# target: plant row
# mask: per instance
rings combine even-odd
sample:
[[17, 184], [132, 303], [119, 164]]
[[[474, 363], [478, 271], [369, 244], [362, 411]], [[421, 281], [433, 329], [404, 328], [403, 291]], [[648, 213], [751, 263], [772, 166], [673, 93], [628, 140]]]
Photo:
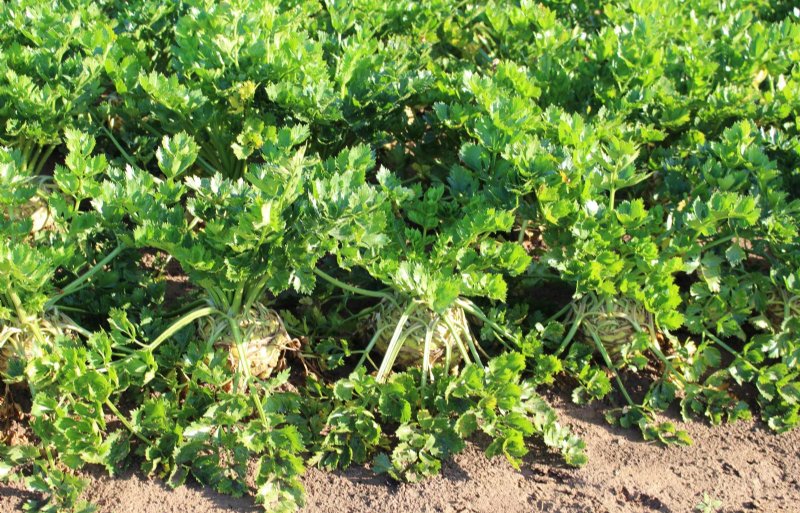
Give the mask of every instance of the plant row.
[[[758, 415], [773, 431], [784, 432], [800, 424], [800, 64], [800, 12], [791, 2], [628, 0], [594, 6], [592, 2], [335, 1], [13, 1], [0, 4], [0, 363], [0, 479], [21, 479], [43, 498], [31, 510], [83, 512], [81, 468], [99, 464], [113, 473], [134, 461], [176, 487], [190, 477], [227, 494], [252, 494], [269, 511], [292, 511], [304, 503], [300, 478], [306, 464], [332, 469], [367, 463], [396, 479], [414, 481], [432, 474], [477, 431], [489, 436], [485, 451], [520, 465], [532, 436], [560, 453], [571, 466], [585, 463], [583, 443], [559, 424], [555, 412], [535, 390], [557, 379], [570, 385], [574, 402], [605, 401], [608, 421], [640, 430], [645, 440], [684, 444], [692, 441], [669, 417], [701, 418], [715, 424]], [[20, 422], [26, 435], [15, 439], [10, 425]]]

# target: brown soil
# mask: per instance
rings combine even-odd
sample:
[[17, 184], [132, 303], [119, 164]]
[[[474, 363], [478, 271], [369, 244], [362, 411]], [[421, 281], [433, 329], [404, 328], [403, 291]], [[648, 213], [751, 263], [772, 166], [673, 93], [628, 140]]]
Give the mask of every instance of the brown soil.
[[169, 305], [180, 304], [182, 298], [187, 298], [194, 289], [190, 283], [188, 276], [184, 273], [179, 264], [176, 260], [170, 259], [167, 253], [161, 251], [145, 249], [141, 251], [141, 263], [144, 268], [156, 274], [156, 279], [164, 281], [166, 285], [165, 296], [165, 303]]
[[[708, 495], [722, 502], [721, 512], [797, 513], [800, 502], [800, 430], [782, 435], [772, 434], [760, 422], [744, 422], [718, 427], [695, 423], [685, 426], [695, 441], [695, 446], [667, 448], [641, 441], [636, 433], [606, 425], [600, 407], [577, 407], [557, 397], [551, 399], [565, 421], [586, 441], [590, 461], [584, 469], [571, 469], [560, 464], [557, 458], [536, 446], [518, 472], [501, 458], [486, 460], [480, 449], [481, 442], [470, 444], [466, 451], [443, 465], [442, 475], [419, 484], [396, 484], [361, 467], [337, 474], [310, 469], [305, 479], [308, 505], [304, 513], [442, 512], [447, 513], [495, 512], [509, 513], [556, 512], [626, 513], [639, 512], [691, 512]], [[115, 478], [95, 476], [86, 497], [98, 506], [101, 513], [189, 512], [200, 513], [223, 513], [260, 511], [251, 500], [225, 497], [192, 485], [172, 490], [157, 480], [149, 480], [132, 471]], [[18, 487], [0, 486], [0, 513], [19, 512], [24, 499], [32, 497]]]

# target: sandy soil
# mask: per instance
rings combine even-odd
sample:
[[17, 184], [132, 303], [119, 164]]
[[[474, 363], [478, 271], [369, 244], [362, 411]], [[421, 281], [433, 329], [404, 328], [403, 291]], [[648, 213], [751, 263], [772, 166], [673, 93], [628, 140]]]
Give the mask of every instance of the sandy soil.
[[[417, 485], [397, 484], [361, 468], [335, 474], [310, 469], [305, 479], [308, 504], [303, 513], [377, 512], [474, 513], [485, 512], [520, 513], [551, 512], [573, 513], [692, 512], [706, 493], [722, 502], [721, 512], [797, 513], [800, 509], [800, 430], [783, 435], [774, 435], [757, 422], [744, 422], [715, 428], [696, 422], [687, 427], [696, 444], [688, 448], [667, 448], [640, 441], [636, 433], [608, 426], [603, 419], [601, 407], [576, 407], [555, 396], [552, 400], [564, 419], [586, 442], [591, 462], [583, 469], [564, 468], [555, 457], [536, 447], [518, 472], [503, 459], [485, 459], [479, 441], [444, 466], [442, 475]], [[99, 506], [100, 513], [223, 513], [260, 511], [251, 500], [227, 498], [191, 485], [173, 491], [157, 480], [149, 480], [132, 471], [115, 478], [95, 477], [86, 497]], [[0, 486], [0, 513], [19, 511], [27, 493], [17, 488]]]

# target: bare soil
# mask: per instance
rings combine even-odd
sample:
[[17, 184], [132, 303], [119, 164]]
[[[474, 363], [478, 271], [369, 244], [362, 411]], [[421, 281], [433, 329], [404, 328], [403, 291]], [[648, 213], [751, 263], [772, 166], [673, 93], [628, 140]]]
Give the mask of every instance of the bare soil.
[[[668, 447], [642, 442], [637, 433], [607, 425], [603, 417], [603, 406], [577, 407], [558, 396], [549, 398], [566, 422], [586, 441], [590, 461], [583, 469], [572, 469], [562, 465], [557, 457], [536, 446], [518, 471], [501, 458], [487, 459], [481, 451], [482, 440], [469, 445], [466, 451], [443, 465], [442, 475], [419, 484], [397, 484], [362, 467], [332, 474], [310, 468], [305, 478], [308, 504], [303, 513], [374, 513], [384, 512], [477, 513], [488, 512], [517, 513], [552, 512], [575, 513], [692, 512], [706, 494], [722, 502], [721, 512], [797, 513], [800, 509], [800, 430], [777, 436], [757, 421], [714, 427], [698, 422], [685, 426], [696, 442], [692, 447]], [[191, 484], [173, 491], [159, 480], [151, 480], [130, 470], [116, 477], [94, 475], [86, 496], [103, 513], [224, 513], [260, 511], [251, 499], [225, 497]], [[19, 512], [25, 499], [33, 496], [19, 488], [0, 485], [0, 513]]]

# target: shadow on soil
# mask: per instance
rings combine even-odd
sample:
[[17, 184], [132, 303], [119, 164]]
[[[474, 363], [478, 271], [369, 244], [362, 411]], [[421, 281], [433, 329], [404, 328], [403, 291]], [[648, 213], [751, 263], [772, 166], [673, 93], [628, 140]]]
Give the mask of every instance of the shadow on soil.
[[39, 497], [36, 494], [23, 490], [6, 486], [0, 485], [0, 497], [14, 505], [17, 509], [17, 511], [23, 511], [23, 505], [28, 501], [35, 500]]

